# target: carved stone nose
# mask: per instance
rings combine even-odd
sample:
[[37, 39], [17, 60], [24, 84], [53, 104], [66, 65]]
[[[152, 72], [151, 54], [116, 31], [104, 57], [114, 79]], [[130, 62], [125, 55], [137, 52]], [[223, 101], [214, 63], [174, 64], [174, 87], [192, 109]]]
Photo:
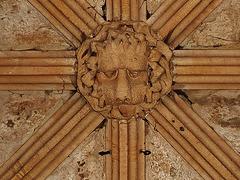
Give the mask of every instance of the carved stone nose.
[[127, 77], [127, 73], [125, 69], [119, 69], [117, 80], [116, 93], [116, 100], [118, 103], [122, 103], [128, 101], [130, 101], [130, 92], [129, 83]]

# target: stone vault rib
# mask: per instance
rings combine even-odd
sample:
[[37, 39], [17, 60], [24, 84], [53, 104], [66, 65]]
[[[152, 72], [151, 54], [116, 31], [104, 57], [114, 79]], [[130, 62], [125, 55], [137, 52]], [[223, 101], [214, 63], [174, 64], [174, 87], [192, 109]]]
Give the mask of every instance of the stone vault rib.
[[99, 14], [98, 13], [86, 0], [74, 0], [90, 15], [94, 20], [95, 18], [95, 21], [99, 24], [101, 24], [105, 22], [105, 21], [101, 15]]
[[[71, 107], [80, 99], [80, 95], [77, 93], [71, 97], [54, 115], [50, 118], [48, 120], [31, 138], [26, 141], [24, 145], [20, 147], [12, 157], [7, 161], [5, 163], [0, 169], [0, 177], [2, 177], [8, 170], [8, 174], [10, 174], [14, 175], [14, 172], [10, 173], [10, 171], [9, 169], [14, 166], [15, 163], [16, 165], [17, 160], [21, 158], [25, 153], [25, 152], [32, 147], [43, 134], [48, 131], [50, 132], [49, 129], [56, 123], [57, 123], [60, 118], [67, 112], [68, 112]], [[67, 117], [65, 114], [65, 118], [69, 119], [72, 117]], [[32, 152], [32, 155], [34, 155], [34, 152]]]
[[75, 51], [16, 51], [12, 52], [8, 51], [0, 51], [0, 90], [60, 90], [64, 89], [69, 90], [75, 90], [76, 82], [76, 73], [75, 66], [76, 62]]
[[223, 0], [212, 0], [209, 5], [209, 0], [202, 0], [189, 14], [189, 15], [184, 18], [176, 27], [172, 32], [167, 42], [169, 45], [171, 49], [175, 49], [176, 47], [180, 45], [180, 43], [196, 29], [198, 25], [200, 25], [209, 15], [214, 10], [221, 4]]
[[[153, 110], [147, 117], [151, 124], [157, 128], [169, 142], [199, 173], [202, 177], [206, 178], [209, 176], [214, 179], [239, 179], [239, 157], [217, 134], [193, 111], [178, 97], [175, 93], [173, 97], [174, 100], [166, 96], [162, 99], [163, 103], [156, 107], [156, 110]], [[174, 141], [172, 142], [172, 138]]]
[[[188, 143], [184, 138], [180, 136], [176, 129], [174, 129], [162, 115], [158, 112], [154, 110], [147, 117], [148, 120], [161, 135], [167, 140], [190, 165], [205, 179], [222, 179], [222, 177], [219, 173], [215, 171], [215, 169], [211, 167], [207, 161], [203, 159], [199, 153]], [[204, 167], [208, 167], [205, 171]], [[206, 171], [209, 169], [211, 172]], [[200, 163], [197, 162], [200, 161]]]
[[179, 50], [174, 51], [173, 66], [174, 70], [173, 71], [175, 85], [172, 87], [175, 89], [240, 89], [240, 50]]
[[79, 1], [71, 0], [58, 1], [54, 0], [49, 1], [47, 0], [29, 0], [29, 2], [45, 16], [75, 47], [79, 47], [85, 35], [89, 37], [93, 35], [93, 32], [99, 24], [105, 21], [99, 16], [95, 10], [89, 7], [90, 5], [84, 0]]
[[129, 120], [118, 120], [114, 119], [108, 120], [106, 132], [106, 150], [111, 152], [111, 154], [106, 155], [106, 170], [107, 180], [116, 179], [123, 180], [127, 179], [138, 180], [145, 180], [145, 159], [144, 154], [140, 152], [145, 150], [145, 122], [141, 119], [137, 119], [133, 118]]
[[223, 1], [221, 0], [181, 0], [175, 1], [169, 0], [171, 1], [165, 1], [157, 10], [147, 21], [147, 24], [152, 27], [153, 30], [158, 32], [161, 37], [165, 38], [169, 35], [168, 43], [172, 49], [176, 48], [203, 20]]
[[44, 1], [32, 0], [28, 0], [31, 4], [51, 22], [67, 39], [69, 41], [76, 47], [79, 47], [80, 43], [81, 45], [82, 38], [82, 34], [72, 23], [67, 20], [65, 16], [64, 16], [48, 1], [42, 2]]
[[7, 162], [1, 167], [0, 176], [1, 179], [32, 179], [37, 178], [43, 179], [47, 177], [79, 144], [101, 123], [104, 118], [97, 113], [91, 110], [90, 106], [86, 102], [80, 95], [77, 93], [63, 106], [29, 139]]
[[107, 21], [113, 21], [111, 20], [118, 21], [120, 20], [125, 21], [131, 21], [129, 20], [136, 21], [146, 21], [146, 1], [142, 0], [106, 0], [106, 5], [107, 9], [106, 14]]
[[[91, 23], [89, 25], [87, 24], [78, 16], [80, 14], [76, 14], [72, 8], [68, 6], [70, 4], [68, 4], [64, 1], [54, 0], [50, 0], [51, 3], [66, 17], [68, 21], [72, 23], [78, 30], [82, 32], [89, 37], [92, 36], [93, 32], [93, 29], [90, 27]], [[97, 27], [97, 23], [94, 23], [93, 26], [95, 28]]]

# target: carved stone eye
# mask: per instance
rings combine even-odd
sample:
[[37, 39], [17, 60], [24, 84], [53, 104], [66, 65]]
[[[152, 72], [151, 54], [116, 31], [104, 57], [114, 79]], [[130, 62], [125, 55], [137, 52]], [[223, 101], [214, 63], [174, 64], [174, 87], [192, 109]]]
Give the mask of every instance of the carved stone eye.
[[137, 71], [130, 70], [126, 71], [128, 72], [128, 76], [132, 78], [137, 78], [141, 73], [141, 71]]
[[117, 70], [113, 71], [110, 71], [104, 72], [105, 76], [109, 78], [113, 78], [117, 73]]

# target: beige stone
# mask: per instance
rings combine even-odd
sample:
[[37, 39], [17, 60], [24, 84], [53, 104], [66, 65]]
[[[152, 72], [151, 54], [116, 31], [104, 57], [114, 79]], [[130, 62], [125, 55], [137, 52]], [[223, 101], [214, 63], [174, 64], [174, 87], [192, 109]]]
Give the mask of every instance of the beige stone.
[[142, 24], [138, 23], [112, 23], [104, 26], [100, 32], [95, 38], [87, 40], [85, 42], [79, 50], [78, 55], [78, 80], [79, 78], [78, 85], [80, 91], [87, 99], [92, 106], [94, 110], [99, 111], [106, 117], [118, 119], [128, 119], [133, 116], [137, 117], [142, 115], [142, 111], [146, 111], [155, 105], [161, 96], [163, 96], [171, 90], [171, 83], [172, 79], [170, 73], [169, 66], [169, 62], [172, 53], [169, 49], [167, 45], [160, 40], [155, 40], [156, 35], [152, 36], [149, 27], [143, 23]]
[[[3, 84], [8, 91], [10, 85], [3, 82], [11, 81], [15, 89], [31, 90], [36, 88], [40, 89], [49, 88], [61, 89], [61, 94], [74, 83], [71, 78], [77, 78], [79, 89], [73, 88], [75, 94], [40, 127], [33, 136], [26, 141], [5, 163], [0, 169], [0, 179], [44, 179], [53, 173], [49, 178], [98, 179], [144, 179], [148, 178], [153, 179], [201, 179], [196, 173], [207, 179], [239, 179], [239, 167], [240, 161], [239, 154], [232, 149], [232, 145], [225, 142], [223, 136], [219, 136], [203, 119], [198, 116], [189, 105], [187, 94], [180, 90], [185, 88], [210, 89], [239, 89], [237, 82], [238, 68], [236, 61], [239, 52], [232, 49], [228, 50], [174, 50], [196, 28], [223, 0], [214, 0], [191, 1], [184, 0], [159, 2], [160, 6], [155, 8], [151, 17], [147, 20], [147, 1], [121, 0], [106, 1], [106, 6], [102, 6], [104, 1], [67, 0], [61, 1], [29, 0], [58, 30], [76, 51], [50, 52], [39, 51], [1, 52], [3, 59], [1, 68]], [[96, 154], [92, 156], [101, 161], [96, 164], [90, 163], [85, 170], [84, 165], [90, 161], [77, 161], [77, 174], [66, 176], [69, 168], [61, 166], [64, 170], [58, 169], [54, 171], [65, 159], [65, 165], [70, 155], [92, 132], [106, 125], [106, 147], [96, 158]], [[151, 160], [151, 154], [146, 156], [149, 152], [145, 145], [145, 122], [152, 124], [162, 135], [185, 159], [196, 171], [186, 165], [187, 169], [183, 176], [176, 170], [183, 169], [173, 163], [170, 157], [166, 163], [162, 163], [163, 155], [168, 149], [158, 151], [159, 157]], [[27, 119], [33, 114], [31, 108], [35, 102], [19, 104], [19, 114], [23, 119]], [[172, 49], [175, 57], [186, 60], [191, 65], [182, 65], [171, 61]], [[100, 170], [104, 169], [104, 159], [106, 159], [106, 177], [103, 171], [99, 175], [89, 172], [97, 166]], [[181, 79], [173, 87], [178, 94], [171, 91], [171, 77]], [[154, 173], [145, 172], [145, 158], [150, 165]], [[10, 120], [6, 122], [6, 127], [14, 129], [16, 121]], [[230, 78], [220, 79], [226, 73], [230, 75], [234, 74], [234, 79], [230, 82]], [[78, 55], [78, 77], [76, 74], [75, 55]], [[214, 63], [205, 60], [191, 63], [191, 59], [199, 60], [206, 57]], [[234, 117], [228, 123], [218, 122], [222, 125], [234, 123], [238, 120]], [[19, 64], [11, 63], [12, 57], [20, 59]], [[113, 107], [104, 114], [102, 110], [108, 106]], [[99, 114], [99, 110], [109, 122], [105, 125], [104, 117]], [[39, 83], [45, 77], [47, 85]], [[188, 80], [199, 83], [179, 83]], [[102, 93], [97, 91], [97, 86], [101, 86]], [[62, 57], [54, 56], [60, 53], [66, 54]], [[119, 97], [125, 99], [124, 103], [119, 101]], [[207, 83], [202, 83], [205, 78], [209, 78]], [[45, 112], [39, 110], [42, 118]], [[95, 103], [98, 107], [91, 110]], [[70, 57], [65, 55], [70, 53], [74, 54]], [[111, 21], [119, 22], [105, 22], [105, 19]], [[28, 85], [19, 84], [24, 81]], [[38, 55], [44, 53], [44, 58]], [[7, 64], [15, 68], [8, 68]], [[180, 158], [178, 162], [185, 162]], [[38, 63], [35, 58], [40, 58]], [[80, 96], [79, 92], [86, 97]], [[136, 122], [139, 118], [141, 123]], [[192, 78], [181, 78], [188, 76]], [[106, 156], [101, 158], [100, 154]], [[214, 72], [207, 68], [212, 68]], [[209, 83], [215, 81], [219, 83]], [[138, 109], [140, 105], [144, 107]], [[160, 167], [156, 161], [160, 162]], [[140, 23], [135, 21], [144, 21]], [[221, 64], [220, 68], [217, 63]]]

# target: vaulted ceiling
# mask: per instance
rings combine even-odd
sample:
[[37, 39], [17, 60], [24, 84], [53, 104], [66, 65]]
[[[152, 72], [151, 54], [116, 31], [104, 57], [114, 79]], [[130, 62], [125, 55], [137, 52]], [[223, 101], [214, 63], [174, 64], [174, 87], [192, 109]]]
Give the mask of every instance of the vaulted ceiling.
[[[0, 170], [1, 178], [29, 179], [40, 178], [57, 179], [61, 177], [77, 179], [113, 179], [117, 178], [122, 179], [169, 179], [174, 178], [181, 179], [222, 179], [240, 179], [239, 162], [239, 121], [239, 90], [240, 86], [239, 75], [240, 56], [239, 43], [239, 2], [235, 1], [206, 0], [148, 1], [119, 0], [96, 1], [54, 0], [48, 1], [42, 0], [36, 1], [6, 0], [0, 2], [0, 21], [2, 30], [0, 44], [0, 65], [1, 113], [0, 152], [3, 165]], [[168, 45], [173, 54], [170, 64], [173, 81], [172, 91], [167, 95], [163, 96], [156, 106], [143, 118], [124, 120], [109, 119], [94, 111], [86, 100], [77, 92], [77, 66], [76, 51], [87, 38], [95, 38], [105, 21], [143, 21]], [[165, 46], [161, 46], [163, 52]]]

